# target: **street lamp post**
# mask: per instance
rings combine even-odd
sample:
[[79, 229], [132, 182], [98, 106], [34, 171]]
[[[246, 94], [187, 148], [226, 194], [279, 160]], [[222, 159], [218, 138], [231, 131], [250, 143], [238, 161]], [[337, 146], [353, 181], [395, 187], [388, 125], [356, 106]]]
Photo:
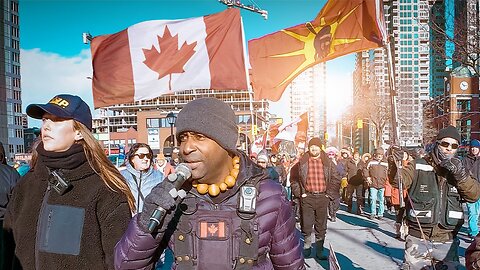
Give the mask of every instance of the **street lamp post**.
[[171, 130], [172, 146], [171, 144], [172, 151], [173, 153], [173, 149], [175, 146], [175, 138], [173, 134], [173, 126], [174, 126], [176, 121], [176, 117], [174, 113], [173, 112], [169, 112], [166, 117], [167, 121], [170, 125]]

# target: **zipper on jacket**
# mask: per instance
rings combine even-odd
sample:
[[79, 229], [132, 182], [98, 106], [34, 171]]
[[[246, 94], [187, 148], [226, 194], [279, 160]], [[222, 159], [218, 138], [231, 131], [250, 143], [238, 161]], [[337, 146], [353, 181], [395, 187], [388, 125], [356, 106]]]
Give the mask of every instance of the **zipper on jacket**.
[[440, 201], [439, 218], [438, 222], [440, 222], [440, 218], [441, 220], [443, 216], [445, 216], [446, 207], [447, 203], [446, 201], [449, 200], [445, 197], [447, 196], [447, 191], [444, 189], [447, 188], [448, 190], [447, 180], [442, 177], [440, 177]]
[[[42, 217], [43, 217], [46, 204], [51, 191], [51, 187], [50, 184], [47, 184], [47, 188], [45, 193], [43, 197], [41, 206], [40, 213], [37, 220], [37, 224], [35, 240], [35, 269], [42, 269], [40, 268], [39, 255], [39, 248], [40, 248], [38, 240], [39, 235], [41, 226], [41, 222], [43, 221]], [[50, 216], [49, 214], [49, 220], [50, 218], [51, 214]]]

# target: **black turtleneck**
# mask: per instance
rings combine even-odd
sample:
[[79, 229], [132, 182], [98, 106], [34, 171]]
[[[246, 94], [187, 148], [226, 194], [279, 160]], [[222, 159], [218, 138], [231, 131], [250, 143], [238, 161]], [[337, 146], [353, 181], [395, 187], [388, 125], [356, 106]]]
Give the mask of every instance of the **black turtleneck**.
[[74, 169], [86, 162], [86, 158], [82, 144], [74, 144], [67, 150], [63, 152], [58, 152], [46, 151], [44, 148], [43, 143], [40, 143], [36, 149], [39, 155], [39, 159], [50, 169], [65, 169], [69, 170]]

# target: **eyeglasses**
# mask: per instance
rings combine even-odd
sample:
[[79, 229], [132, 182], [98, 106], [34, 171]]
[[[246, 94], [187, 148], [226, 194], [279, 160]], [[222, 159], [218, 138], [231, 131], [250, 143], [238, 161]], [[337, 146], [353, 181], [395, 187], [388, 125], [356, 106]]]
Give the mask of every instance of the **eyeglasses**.
[[153, 158], [151, 157], [153, 156], [149, 153], [145, 154], [146, 153], [137, 153], [139, 154], [135, 154], [134, 156], [138, 156], [140, 159], [144, 159], [146, 157], [149, 159]]
[[451, 146], [452, 149], [458, 149], [459, 145], [460, 144], [454, 143], [450, 143], [445, 141], [441, 141], [440, 140], [439, 145], [443, 147], [448, 148], [448, 146]]
[[257, 161], [257, 164], [266, 164], [266, 162], [264, 161]]

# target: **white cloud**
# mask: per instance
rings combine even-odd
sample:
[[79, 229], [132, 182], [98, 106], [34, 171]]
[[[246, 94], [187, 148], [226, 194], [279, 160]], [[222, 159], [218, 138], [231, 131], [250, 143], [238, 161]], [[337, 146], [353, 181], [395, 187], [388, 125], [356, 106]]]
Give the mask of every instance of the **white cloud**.
[[[79, 55], [71, 57], [65, 57], [55, 53], [44, 52], [39, 49], [32, 49], [30, 50], [21, 50], [21, 66], [22, 88], [22, 95], [23, 113], [28, 105], [34, 103], [45, 103], [57, 94], [66, 93], [80, 96], [92, 109], [93, 107], [93, 99], [91, 87], [91, 80], [86, 77], [92, 77], [91, 56], [90, 49], [83, 50]], [[30, 126], [39, 126], [39, 122], [29, 118]]]

